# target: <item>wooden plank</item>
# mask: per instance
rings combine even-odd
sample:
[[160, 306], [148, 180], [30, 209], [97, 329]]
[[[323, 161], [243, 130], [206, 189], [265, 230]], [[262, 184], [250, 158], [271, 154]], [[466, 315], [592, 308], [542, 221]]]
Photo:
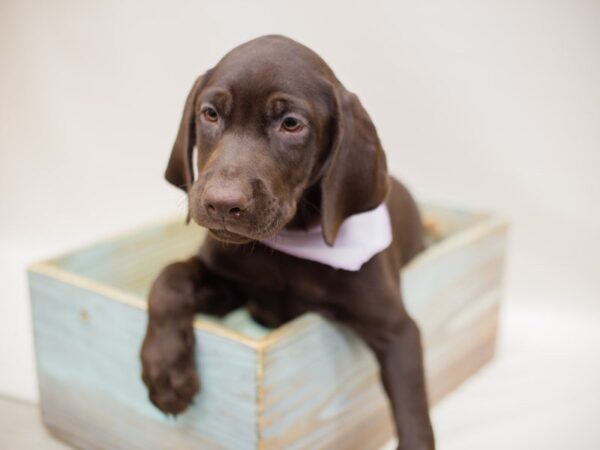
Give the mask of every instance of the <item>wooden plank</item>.
[[[348, 329], [340, 325], [332, 324], [317, 316], [310, 316], [303, 327], [297, 327], [294, 333], [273, 341], [265, 351], [259, 408], [260, 437], [264, 450], [287, 448], [302, 449], [353, 449], [359, 442], [362, 449], [377, 449], [392, 435], [387, 402], [383, 394], [373, 356], [358, 337]], [[372, 430], [365, 434], [365, 428]]]
[[30, 274], [30, 282], [32, 294], [36, 352], [42, 410], [45, 423], [62, 435], [78, 436], [78, 445], [84, 448], [171, 448], [175, 442], [178, 448], [197, 448], [199, 442], [205, 443], [203, 448], [219, 448], [235, 450], [256, 448], [256, 354], [253, 348], [205, 330], [197, 330], [199, 370], [203, 383], [203, 390], [194, 407], [175, 421], [169, 419], [148, 402], [146, 389], [141, 380], [141, 371], [138, 353], [145, 329], [146, 316], [143, 310], [112, 301], [106, 297], [40, 274]]
[[162, 223], [152, 227], [147, 227], [112, 239], [108, 239], [50, 260], [49, 263], [64, 270], [112, 287], [145, 297], [152, 282], [162, 268], [171, 262], [189, 257], [195, 253], [206, 233], [204, 229], [192, 224], [186, 226], [183, 218]]

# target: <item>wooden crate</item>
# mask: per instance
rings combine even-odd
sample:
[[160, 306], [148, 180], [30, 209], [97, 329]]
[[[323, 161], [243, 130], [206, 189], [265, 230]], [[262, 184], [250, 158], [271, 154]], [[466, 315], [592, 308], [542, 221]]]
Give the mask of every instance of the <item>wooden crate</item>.
[[[238, 450], [311, 449], [377, 449], [393, 436], [388, 403], [383, 394], [373, 356], [351, 331], [309, 313], [271, 332], [253, 323], [242, 309], [221, 320], [200, 316], [195, 321], [199, 368], [203, 389], [194, 406], [176, 419], [166, 417], [151, 405], [140, 377], [139, 350], [146, 326], [146, 296], [151, 282], [166, 263], [191, 255], [204, 237], [201, 229], [178, 220], [150, 227], [56, 258], [31, 265], [29, 272], [42, 417], [52, 432], [76, 447], [88, 449], [223, 449]], [[403, 270], [403, 291], [408, 307], [421, 326], [426, 348], [426, 365], [430, 397], [433, 405], [494, 356], [507, 226], [503, 218], [423, 205], [431, 240], [428, 249]]]

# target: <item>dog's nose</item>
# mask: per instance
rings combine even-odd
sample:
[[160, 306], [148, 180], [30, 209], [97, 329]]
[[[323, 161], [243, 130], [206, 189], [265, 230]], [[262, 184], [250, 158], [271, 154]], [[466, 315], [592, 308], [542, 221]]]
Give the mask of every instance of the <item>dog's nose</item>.
[[215, 218], [228, 219], [240, 219], [244, 214], [248, 205], [248, 200], [244, 193], [237, 189], [217, 189], [213, 188], [206, 192], [204, 200], [204, 205], [208, 215]]

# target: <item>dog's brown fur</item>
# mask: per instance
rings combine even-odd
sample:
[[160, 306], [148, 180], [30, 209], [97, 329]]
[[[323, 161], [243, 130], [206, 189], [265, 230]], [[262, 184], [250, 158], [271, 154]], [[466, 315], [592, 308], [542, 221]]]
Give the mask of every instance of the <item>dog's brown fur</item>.
[[[282, 36], [266, 36], [249, 42], [231, 51], [214, 67], [196, 81], [188, 97], [180, 127], [166, 173], [167, 180], [188, 192], [190, 218], [211, 230], [197, 257], [167, 266], [155, 281], [150, 294], [148, 327], [142, 350], [143, 376], [152, 402], [165, 413], [178, 414], [187, 408], [200, 388], [194, 358], [193, 315], [199, 311], [220, 316], [244, 304], [256, 321], [273, 328], [310, 310], [352, 327], [374, 351], [380, 365], [382, 381], [391, 403], [399, 437], [399, 450], [434, 449], [434, 440], [428, 412], [419, 329], [403, 307], [400, 286], [400, 269], [423, 248], [421, 222], [415, 203], [407, 190], [387, 173], [385, 156], [373, 124], [355, 95], [345, 89], [322, 59], [306, 47]], [[351, 215], [372, 209], [386, 200], [393, 226], [393, 244], [355, 272], [340, 270], [278, 252], [257, 242], [285, 228], [302, 229], [321, 223], [325, 241], [333, 246], [341, 223]], [[198, 177], [194, 180], [193, 149], [198, 151]]]

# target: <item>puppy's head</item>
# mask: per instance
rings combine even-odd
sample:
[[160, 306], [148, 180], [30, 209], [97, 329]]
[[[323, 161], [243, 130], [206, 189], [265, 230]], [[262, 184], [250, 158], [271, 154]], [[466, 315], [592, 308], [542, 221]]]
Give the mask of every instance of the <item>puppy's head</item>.
[[[267, 36], [253, 40], [232, 50], [212, 69], [196, 80], [187, 98], [182, 119], [166, 172], [166, 180], [188, 192], [189, 216], [220, 240], [235, 243], [266, 239], [286, 227], [309, 226], [321, 222], [326, 243], [333, 245], [339, 227], [348, 216], [374, 208], [384, 200], [388, 187], [388, 180], [385, 157], [372, 122], [356, 97], [345, 89], [322, 59], [306, 47], [282, 36]], [[194, 149], [198, 149], [195, 163]]]

